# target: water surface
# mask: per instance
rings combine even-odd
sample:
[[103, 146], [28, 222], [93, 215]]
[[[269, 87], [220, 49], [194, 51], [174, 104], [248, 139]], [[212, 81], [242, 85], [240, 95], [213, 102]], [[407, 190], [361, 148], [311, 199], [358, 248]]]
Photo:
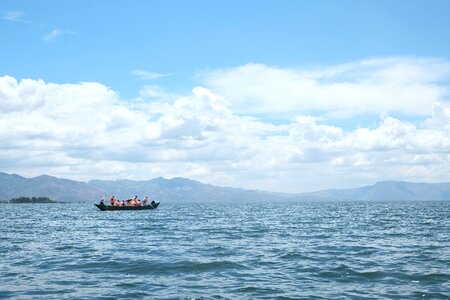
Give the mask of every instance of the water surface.
[[150, 211], [121, 211], [101, 212], [91, 204], [30, 204], [0, 205], [0, 298], [29, 299], [109, 299], [113, 298], [192, 299], [450, 299], [450, 202], [349, 202], [254, 204], [161, 204], [158, 209]]

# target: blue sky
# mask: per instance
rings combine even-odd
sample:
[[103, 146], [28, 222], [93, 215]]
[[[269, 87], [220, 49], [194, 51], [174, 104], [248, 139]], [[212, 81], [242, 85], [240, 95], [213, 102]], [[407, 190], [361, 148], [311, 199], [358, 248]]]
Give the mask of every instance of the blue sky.
[[[449, 99], [450, 1], [428, 1], [3, 1], [0, 5], [0, 76], [5, 82], [0, 87], [0, 107], [5, 125], [2, 138], [9, 145], [0, 151], [0, 170], [32, 176], [43, 173], [76, 179], [105, 178], [149, 179], [155, 176], [183, 176], [214, 184], [292, 192], [334, 187], [351, 187], [386, 179], [436, 182], [449, 180]], [[47, 125], [37, 129], [26, 121], [11, 134], [5, 121], [17, 117]], [[87, 115], [95, 111], [104, 124], [89, 136], [92, 121]], [[134, 150], [121, 145], [111, 152], [110, 143], [121, 144], [121, 139]], [[71, 141], [70, 132], [75, 132], [78, 138], [92, 143]], [[56, 120], [51, 115], [60, 112], [64, 119]], [[29, 151], [22, 149], [26, 143], [34, 144]], [[118, 115], [116, 119], [108, 121], [107, 114]], [[424, 138], [428, 140], [428, 147], [421, 144]], [[40, 159], [28, 160], [34, 155]]]
[[[127, 96], [134, 96], [139, 85], [130, 73], [134, 68], [173, 74], [172, 78], [166, 78], [161, 82], [170, 87], [190, 89], [194, 81], [193, 75], [200, 70], [237, 66], [248, 63], [261, 63], [273, 66], [291, 67], [339, 64], [370, 57], [407, 55], [447, 57], [450, 47], [448, 36], [450, 25], [448, 1], [218, 1], [132, 1], [128, 3], [116, 1], [2, 1], [2, 14], [13, 11], [23, 12], [22, 22], [2, 22], [1, 29], [3, 55], [9, 58], [2, 62], [2, 71], [18, 78], [39, 78], [53, 82], [99, 81]], [[56, 29], [62, 32], [50, 42], [46, 42], [42, 39]]]

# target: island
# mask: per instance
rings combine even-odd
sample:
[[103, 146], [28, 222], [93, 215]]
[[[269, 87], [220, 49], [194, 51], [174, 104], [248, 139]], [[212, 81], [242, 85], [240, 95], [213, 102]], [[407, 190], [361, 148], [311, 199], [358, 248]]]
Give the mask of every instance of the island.
[[51, 200], [50, 198], [46, 197], [17, 197], [19, 198], [14, 198], [10, 200], [9, 201], [10, 204], [14, 204], [33, 203], [60, 203], [57, 201]]

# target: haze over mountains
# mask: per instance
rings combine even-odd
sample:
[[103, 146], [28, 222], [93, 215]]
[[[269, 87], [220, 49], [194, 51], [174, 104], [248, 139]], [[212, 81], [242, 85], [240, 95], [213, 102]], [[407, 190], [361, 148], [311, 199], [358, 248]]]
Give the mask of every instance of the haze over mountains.
[[98, 202], [102, 196], [109, 197], [113, 195], [121, 199], [127, 199], [137, 194], [141, 198], [146, 195], [155, 200], [169, 202], [220, 202], [224, 203], [239, 202], [321, 200], [358, 200], [365, 201], [384, 200], [388, 201], [425, 200], [450, 200], [450, 183], [416, 183], [389, 181], [379, 182], [373, 185], [352, 189], [334, 189], [308, 193], [292, 194], [286, 194], [226, 187], [219, 187], [184, 178], [165, 179], [161, 177], [146, 181], [120, 180], [113, 181], [101, 180], [92, 180], [88, 182], [83, 182], [43, 175], [32, 178], [27, 178], [14, 174], [0, 173], [0, 200], [7, 200], [18, 197], [45, 196], [57, 201], [72, 202]]

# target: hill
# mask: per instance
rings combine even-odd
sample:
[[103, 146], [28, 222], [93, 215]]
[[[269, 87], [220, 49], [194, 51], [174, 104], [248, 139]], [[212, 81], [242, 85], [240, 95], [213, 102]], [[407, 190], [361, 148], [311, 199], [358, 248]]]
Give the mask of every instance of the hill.
[[301, 194], [299, 198], [314, 200], [350, 200], [373, 201], [379, 200], [384, 201], [435, 200], [450, 200], [450, 183], [417, 183], [394, 181], [382, 181], [370, 186], [368, 186], [352, 189], [333, 189]]
[[7, 200], [20, 197], [48, 197], [56, 201], [69, 202], [98, 202], [102, 196], [109, 197], [113, 195], [120, 199], [128, 199], [137, 194], [141, 198], [147, 195], [156, 201], [175, 202], [214, 202], [225, 203], [240, 202], [285, 201], [328, 200], [332, 201], [351, 200], [369, 201], [378, 200], [394, 201], [401, 200], [450, 200], [450, 183], [417, 183], [390, 181], [379, 182], [373, 185], [352, 189], [333, 189], [307, 193], [295, 194], [275, 193], [226, 187], [219, 187], [184, 178], [165, 179], [161, 177], [146, 181], [120, 180], [111, 181], [105, 180], [92, 180], [88, 182], [83, 182], [59, 178], [47, 175], [43, 175], [32, 178], [27, 178], [14, 174], [0, 173], [0, 200]]
[[114, 181], [98, 180], [92, 180], [88, 182], [82, 182], [59, 178], [47, 175], [43, 175], [33, 178], [27, 178], [14, 174], [0, 173], [0, 200], [7, 200], [19, 197], [48, 197], [57, 201], [68, 202], [98, 202], [103, 196], [108, 198], [113, 195], [120, 199], [128, 199], [137, 194], [141, 198], [146, 195], [158, 201], [177, 202], [234, 202], [243, 201], [247, 202], [258, 201], [272, 201], [281, 200], [282, 197], [272, 195], [265, 192], [215, 186], [188, 179], [182, 178], [165, 179], [161, 177], [146, 181], [118, 180]]
[[53, 176], [43, 175], [32, 178], [27, 178], [14, 174], [0, 173], [0, 199], [5, 200], [21, 197], [48, 197], [57, 201], [73, 202], [86, 201], [93, 201], [101, 197], [102, 192], [89, 186], [87, 183], [65, 179], [61, 179]]
[[135, 195], [142, 197], [147, 195], [152, 199], [156, 199], [160, 201], [185, 202], [236, 202], [241, 201], [245, 202], [281, 200], [281, 197], [275, 196], [265, 192], [224, 187], [219, 187], [184, 178], [179, 178], [167, 179], [160, 177], [147, 181], [119, 180], [115, 181], [93, 180], [88, 182], [88, 185], [103, 191], [109, 191], [109, 195], [113, 194], [122, 199], [130, 198]]

